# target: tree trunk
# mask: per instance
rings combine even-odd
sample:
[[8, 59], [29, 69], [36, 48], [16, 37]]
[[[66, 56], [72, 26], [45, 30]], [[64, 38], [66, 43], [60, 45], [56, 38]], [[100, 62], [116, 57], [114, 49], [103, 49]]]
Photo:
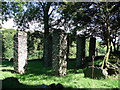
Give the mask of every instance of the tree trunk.
[[76, 67], [78, 68], [83, 66], [83, 64], [85, 56], [85, 37], [84, 36], [82, 37], [78, 36], [77, 39], [77, 48], [76, 61]]
[[113, 42], [114, 52], [116, 52], [115, 42]]
[[58, 76], [65, 76], [66, 75], [67, 63], [66, 59], [67, 57], [66, 58], [67, 52], [67, 35], [65, 35], [65, 33], [60, 30], [54, 30], [53, 35], [53, 51], [52, 55], [53, 53], [52, 58], [52, 71], [53, 75]]
[[92, 61], [92, 56], [95, 56], [95, 52], [96, 44], [96, 38], [92, 37], [90, 38], [89, 49], [89, 61]]
[[103, 67], [107, 66], [107, 64], [109, 57], [111, 49], [111, 43], [109, 39], [107, 39], [107, 45], [108, 49], [105, 56], [102, 64], [102, 68], [105, 68]]
[[26, 33], [22, 31], [18, 31], [14, 37], [14, 62], [13, 60], [14, 64], [14, 69], [16, 73], [23, 74], [26, 72], [27, 68], [26, 65], [27, 67], [27, 33]]
[[44, 66], [46, 67], [51, 66], [52, 61], [51, 63], [52, 58], [51, 57], [53, 56], [49, 56], [52, 54], [51, 53], [49, 48], [51, 47], [50, 43], [51, 44], [49, 40], [49, 36], [50, 38], [49, 33], [49, 15], [48, 14], [50, 6], [49, 4], [51, 3], [49, 3], [45, 6], [47, 7], [44, 7], [43, 11], [44, 9], [44, 55], [43, 53], [44, 61]]
[[119, 51], [120, 45], [118, 43], [117, 46], [117, 53]]

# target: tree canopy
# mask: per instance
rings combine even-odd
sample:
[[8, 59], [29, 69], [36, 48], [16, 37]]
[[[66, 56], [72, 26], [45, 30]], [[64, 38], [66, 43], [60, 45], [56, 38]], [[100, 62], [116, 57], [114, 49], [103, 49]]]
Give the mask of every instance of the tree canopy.
[[110, 49], [112, 44], [112, 42], [115, 49], [116, 40], [116, 36], [117, 38], [120, 34], [119, 29], [120, 31], [120, 2], [51, 2], [43, 1], [41, 2], [2, 2], [2, 21], [6, 20], [9, 18], [14, 18], [15, 23], [18, 28], [18, 30], [25, 30], [30, 27], [29, 26], [29, 25], [35, 23], [39, 23], [38, 27], [42, 27], [40, 28], [44, 30], [44, 59], [47, 60], [49, 59], [51, 53], [49, 49], [50, 49], [49, 41], [50, 32], [56, 29], [58, 30], [61, 29], [67, 32], [67, 31], [72, 34], [70, 34], [72, 39], [75, 40], [75, 36], [78, 34], [82, 35], [80, 36], [93, 37], [100, 37], [105, 45], [107, 46], [107, 51], [104, 60], [105, 61], [107, 62], [108, 59], [110, 54]]

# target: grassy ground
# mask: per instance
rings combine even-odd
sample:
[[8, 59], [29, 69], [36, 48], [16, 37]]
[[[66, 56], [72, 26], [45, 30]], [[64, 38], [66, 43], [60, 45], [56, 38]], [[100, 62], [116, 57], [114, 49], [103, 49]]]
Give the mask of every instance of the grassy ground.
[[51, 68], [44, 68], [43, 66], [43, 62], [41, 61], [28, 61], [28, 69], [27, 73], [23, 75], [15, 74], [13, 72], [14, 68], [13, 67], [13, 63], [8, 61], [3, 61], [1, 66], [0, 67], [1, 72], [2, 76], [1, 75], [0, 80], [4, 80], [9, 77], [14, 77], [18, 79], [19, 83], [13, 82], [12, 80], [4, 82], [6, 88], [7, 87], [15, 87], [20, 88], [18, 87], [25, 88], [40, 88], [40, 85], [43, 84], [49, 85], [53, 83], [57, 84], [60, 83], [66, 88], [118, 88], [118, 79], [112, 77], [112, 76], [106, 79], [101, 78], [100, 80], [87, 78], [84, 78], [83, 70], [81, 69], [74, 69], [75, 65], [75, 61], [69, 61], [68, 65], [67, 76], [65, 77], [56, 77], [51, 75]]

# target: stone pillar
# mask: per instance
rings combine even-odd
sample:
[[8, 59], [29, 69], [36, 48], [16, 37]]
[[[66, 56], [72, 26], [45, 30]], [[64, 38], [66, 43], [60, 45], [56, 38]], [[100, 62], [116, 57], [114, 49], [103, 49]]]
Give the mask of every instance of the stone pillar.
[[60, 30], [54, 30], [53, 35], [53, 45], [52, 60], [52, 69], [53, 75], [58, 76], [65, 76], [66, 75], [67, 63], [66, 59], [67, 57], [66, 58], [67, 52], [67, 35], [65, 33]]
[[26, 33], [23, 31], [18, 31], [14, 37], [14, 68], [15, 72], [21, 74], [25, 73], [26, 69], [27, 61], [27, 33]]
[[49, 38], [49, 57], [48, 66], [52, 67], [52, 35], [50, 33]]
[[[0, 31], [0, 68], [2, 65], [2, 31]], [[2, 90], [2, 80], [0, 80], [0, 90]], [[0, 70], [0, 77], [2, 77], [2, 74]]]
[[2, 30], [0, 33], [0, 65], [2, 65]]
[[69, 40], [70, 42], [69, 38], [69, 34], [68, 32], [67, 39], [67, 61], [69, 61]]
[[[0, 65], [2, 65], [2, 31], [0, 31]], [[2, 90], [2, 80], [0, 80], [0, 90]], [[0, 72], [0, 78], [2, 75], [1, 70]]]
[[44, 41], [44, 56], [43, 54], [44, 60], [44, 66], [47, 67], [51, 67], [52, 65], [52, 37], [50, 33], [49, 33], [48, 37], [47, 35]]
[[92, 61], [92, 56], [94, 55], [95, 57], [95, 53], [96, 43], [96, 38], [92, 37], [90, 38], [89, 47], [89, 61]]
[[77, 36], [77, 47], [76, 60], [76, 66], [77, 68], [82, 67], [85, 57], [85, 37], [83, 36]]

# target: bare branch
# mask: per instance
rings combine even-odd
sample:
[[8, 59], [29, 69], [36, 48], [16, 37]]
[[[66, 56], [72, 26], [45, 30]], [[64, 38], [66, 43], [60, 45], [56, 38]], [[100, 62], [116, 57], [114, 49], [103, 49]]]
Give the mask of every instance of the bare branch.
[[50, 12], [49, 17], [53, 12], [55, 10], [57, 9], [55, 8]]

